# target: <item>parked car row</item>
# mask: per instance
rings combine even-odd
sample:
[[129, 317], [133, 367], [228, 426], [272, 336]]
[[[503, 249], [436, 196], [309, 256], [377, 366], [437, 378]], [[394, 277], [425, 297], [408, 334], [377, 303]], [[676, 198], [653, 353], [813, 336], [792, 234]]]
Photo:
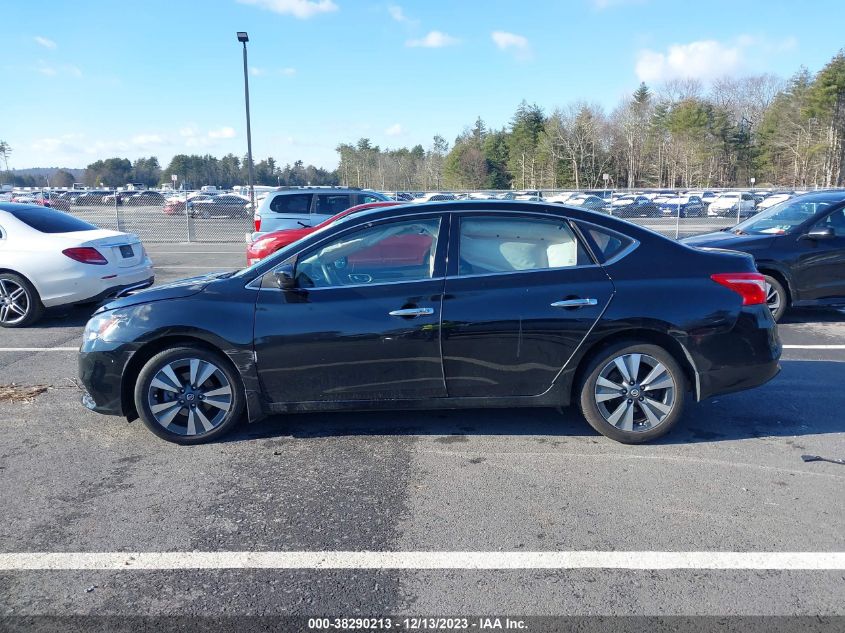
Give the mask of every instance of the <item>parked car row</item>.
[[717, 192], [705, 190], [685, 190], [667, 189], [663, 190], [621, 193], [610, 190], [575, 191], [546, 194], [539, 190], [531, 190], [507, 192], [472, 192], [468, 193], [430, 192], [385, 192], [389, 197], [395, 200], [418, 202], [472, 199], [495, 199], [539, 201], [579, 206], [624, 218], [697, 217], [723, 217], [744, 218], [796, 195], [796, 191], [731, 191]]

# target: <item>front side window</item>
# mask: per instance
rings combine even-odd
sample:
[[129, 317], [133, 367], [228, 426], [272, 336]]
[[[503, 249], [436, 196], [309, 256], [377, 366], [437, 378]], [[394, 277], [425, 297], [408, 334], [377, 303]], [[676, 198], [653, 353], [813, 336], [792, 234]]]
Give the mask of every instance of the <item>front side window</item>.
[[328, 215], [333, 216], [345, 210], [351, 206], [351, 200], [349, 194], [317, 194], [316, 209], [315, 213], [322, 215]]
[[835, 235], [840, 237], [845, 235], [845, 209], [840, 209], [829, 214], [822, 220], [816, 224], [813, 228], [829, 228], [833, 229]]
[[305, 288], [338, 287], [431, 279], [434, 275], [436, 247], [440, 224], [439, 217], [386, 223], [367, 227], [342, 236], [300, 258], [296, 266], [295, 275], [298, 287]]
[[505, 217], [464, 217], [460, 223], [459, 275], [506, 273], [570, 267], [591, 263], [565, 220]]
[[282, 194], [274, 197], [270, 204], [270, 210], [277, 213], [288, 213], [293, 214], [306, 215], [310, 213], [312, 194]]

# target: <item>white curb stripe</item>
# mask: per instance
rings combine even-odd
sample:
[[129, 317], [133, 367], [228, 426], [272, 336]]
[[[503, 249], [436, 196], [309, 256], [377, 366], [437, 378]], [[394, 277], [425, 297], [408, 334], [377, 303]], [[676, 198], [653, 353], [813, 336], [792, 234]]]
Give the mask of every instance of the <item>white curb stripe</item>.
[[845, 570], [845, 552], [623, 552], [601, 551], [495, 552], [447, 552], [415, 551], [393, 552], [348, 551], [274, 551], [244, 552], [149, 552], [127, 553], [114, 552], [94, 553], [0, 553], [0, 571], [36, 570], [150, 570], [215, 569], [443, 569], [488, 570], [499, 569], [701, 569], [726, 570]]

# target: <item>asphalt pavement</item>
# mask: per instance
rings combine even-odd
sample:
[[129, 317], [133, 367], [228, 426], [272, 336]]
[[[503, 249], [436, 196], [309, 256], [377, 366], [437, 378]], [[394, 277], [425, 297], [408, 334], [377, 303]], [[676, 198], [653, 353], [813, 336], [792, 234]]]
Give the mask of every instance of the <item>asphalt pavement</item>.
[[[188, 556], [192, 552], [417, 552], [446, 552], [455, 565], [448, 569], [350, 567], [158, 569], [112, 569], [0, 570], [0, 628], [25, 628], [28, 616], [84, 616], [479, 615], [845, 616], [845, 573], [839, 565], [813, 570], [791, 567], [761, 569], [568, 568], [477, 569], [461, 563], [464, 552], [487, 552], [491, 556], [538, 552], [634, 552], [648, 562], [650, 552], [829, 553], [833, 558], [845, 550], [845, 466], [801, 460], [802, 453], [845, 458], [845, 313], [833, 310], [791, 312], [779, 329], [785, 347], [781, 374], [762, 388], [687, 405], [686, 418], [669, 436], [646, 446], [622, 446], [595, 433], [574, 410], [493, 410], [291, 415], [243, 426], [222, 443], [183, 448], [158, 440], [139, 423], [92, 414], [79, 404], [75, 351], [90, 309], [59, 311], [29, 330], [0, 330], [0, 385], [47, 386], [47, 391], [24, 403], [0, 402], [0, 553], [161, 552]], [[245, 248], [239, 243], [148, 244], [159, 282], [243, 265]]]

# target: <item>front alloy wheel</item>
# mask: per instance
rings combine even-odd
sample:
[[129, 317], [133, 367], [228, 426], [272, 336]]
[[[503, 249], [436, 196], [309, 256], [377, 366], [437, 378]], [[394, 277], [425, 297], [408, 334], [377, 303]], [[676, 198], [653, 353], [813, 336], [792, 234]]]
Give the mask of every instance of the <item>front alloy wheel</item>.
[[765, 279], [766, 303], [775, 321], [779, 321], [783, 315], [787, 307], [786, 294], [784, 287], [777, 279], [768, 275], [764, 275]]
[[624, 443], [639, 443], [653, 439], [667, 433], [680, 417], [685, 395], [685, 380], [682, 370], [671, 354], [662, 348], [652, 344], [624, 342], [613, 346], [594, 358], [586, 370], [587, 374], [581, 385], [581, 409], [589, 424], [603, 435]]
[[181, 444], [201, 443], [219, 437], [229, 431], [239, 420], [243, 406], [243, 398], [239, 380], [228, 362], [217, 354], [198, 347], [192, 346], [165, 351], [153, 357], [141, 371], [135, 392], [136, 405], [139, 415], [147, 427], [160, 437]]

